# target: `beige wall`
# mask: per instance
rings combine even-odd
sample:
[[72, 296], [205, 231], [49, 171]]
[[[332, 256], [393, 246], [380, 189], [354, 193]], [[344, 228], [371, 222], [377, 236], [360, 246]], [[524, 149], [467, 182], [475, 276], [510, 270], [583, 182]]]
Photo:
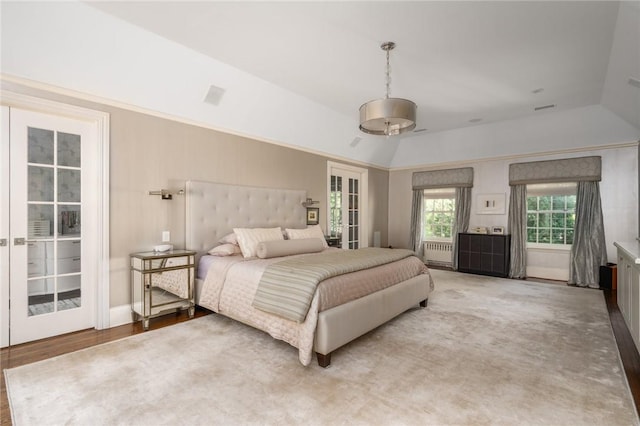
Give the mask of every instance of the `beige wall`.
[[[616, 256], [613, 241], [628, 240], [638, 234], [638, 217], [637, 213], [638, 199], [638, 149], [635, 145], [608, 149], [591, 150], [571, 153], [469, 162], [461, 165], [465, 167], [474, 167], [474, 186], [472, 192], [472, 201], [470, 226], [507, 226], [507, 218], [509, 198], [508, 169], [511, 163], [597, 155], [602, 157], [602, 180], [600, 184], [602, 206], [605, 223], [605, 234], [609, 261], [615, 262]], [[411, 176], [414, 171], [428, 170], [424, 168], [391, 171], [389, 178], [389, 243], [394, 246], [408, 247], [409, 241], [411, 194]], [[569, 253], [545, 250], [530, 250], [528, 257], [528, 274], [544, 278], [557, 279], [564, 279], [568, 278]], [[476, 202], [478, 194], [503, 193], [506, 198], [505, 214], [495, 215], [476, 214]], [[446, 167], [451, 168], [462, 166], [459, 164]]]
[[[162, 230], [170, 230], [173, 244], [184, 246], [184, 197], [176, 196], [170, 201], [147, 195], [149, 190], [183, 188], [186, 180], [201, 180], [234, 184], [306, 190], [309, 197], [320, 201], [321, 225], [325, 225], [327, 158], [322, 156], [141, 114], [118, 110], [111, 113], [111, 257], [112, 263], [111, 306], [128, 302], [128, 293], [122, 294], [120, 282], [128, 280], [128, 254], [133, 251], [144, 250], [160, 242]], [[387, 216], [388, 172], [369, 168], [369, 181], [370, 201], [371, 233], [375, 230], [387, 231]]]
[[[184, 218], [185, 202], [183, 196], [175, 196], [170, 202], [147, 194], [151, 190], [184, 188], [185, 180], [201, 180], [245, 185], [306, 190], [309, 197], [320, 201], [321, 223], [324, 228], [326, 205], [327, 157], [216, 131], [131, 111], [4, 83], [3, 88], [22, 93], [103, 111], [110, 112], [110, 307], [129, 304], [129, 253], [148, 249], [161, 242], [161, 231], [171, 231], [171, 243], [178, 247], [184, 247]], [[373, 242], [373, 231], [380, 231], [383, 246], [387, 241], [388, 171], [369, 167], [369, 240]]]

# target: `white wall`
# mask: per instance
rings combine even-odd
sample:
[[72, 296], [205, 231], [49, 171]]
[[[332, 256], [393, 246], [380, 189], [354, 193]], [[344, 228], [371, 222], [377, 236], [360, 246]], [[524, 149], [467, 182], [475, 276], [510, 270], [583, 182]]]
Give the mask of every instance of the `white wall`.
[[[577, 152], [524, 157], [508, 159], [480, 160], [437, 168], [474, 167], [474, 186], [472, 192], [472, 211], [470, 219], [470, 226], [507, 226], [509, 194], [508, 175], [509, 164], [513, 163], [597, 155], [602, 157], [602, 180], [600, 184], [608, 257], [610, 262], [615, 262], [616, 256], [613, 242], [633, 238], [638, 232], [638, 219], [637, 215], [638, 201], [638, 150], [636, 144], [628, 144], [622, 146]], [[437, 169], [436, 168], [419, 168], [391, 171], [389, 181], [389, 244], [395, 247], [408, 247], [410, 223], [411, 189], [411, 176], [414, 171]], [[536, 249], [528, 253], [528, 275], [544, 278], [564, 280], [568, 279], [569, 255], [567, 251], [546, 250]], [[487, 215], [477, 213], [477, 195], [489, 193], [504, 193], [506, 197], [505, 214]]]
[[[358, 130], [358, 116], [341, 114], [254, 76], [109, 15], [81, 2], [3, 2], [0, 25], [0, 70], [6, 77], [15, 76], [95, 96], [95, 101], [116, 106], [130, 105], [168, 117], [176, 117], [201, 126], [262, 140], [269, 141], [375, 165], [388, 166], [398, 142], [366, 135]], [[203, 102], [211, 84], [226, 90], [218, 106]], [[363, 140], [358, 144], [350, 144], [356, 136]]]

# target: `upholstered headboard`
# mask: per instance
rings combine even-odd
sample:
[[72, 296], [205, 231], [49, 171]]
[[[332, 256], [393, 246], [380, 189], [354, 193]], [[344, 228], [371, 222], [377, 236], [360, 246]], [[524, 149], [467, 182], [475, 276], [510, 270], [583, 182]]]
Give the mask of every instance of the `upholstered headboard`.
[[234, 227], [256, 228], [261, 227], [306, 228], [306, 209], [302, 204], [306, 199], [306, 191], [300, 190], [275, 189], [196, 181], [186, 181], [186, 248], [198, 251], [198, 257], [217, 244], [218, 240], [232, 231]]

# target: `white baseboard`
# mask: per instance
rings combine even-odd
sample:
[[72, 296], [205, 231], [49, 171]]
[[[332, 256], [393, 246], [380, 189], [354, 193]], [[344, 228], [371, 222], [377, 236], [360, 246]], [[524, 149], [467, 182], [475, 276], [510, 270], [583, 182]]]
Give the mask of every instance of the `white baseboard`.
[[131, 306], [128, 304], [110, 308], [110, 327], [114, 327], [122, 325], [131, 323], [133, 322], [132, 317], [131, 310]]
[[554, 280], [563, 281], [568, 281], [569, 277], [569, 273], [567, 269], [561, 268], [557, 268], [533, 267], [527, 266], [526, 273], [527, 277], [532, 277], [537, 278]]

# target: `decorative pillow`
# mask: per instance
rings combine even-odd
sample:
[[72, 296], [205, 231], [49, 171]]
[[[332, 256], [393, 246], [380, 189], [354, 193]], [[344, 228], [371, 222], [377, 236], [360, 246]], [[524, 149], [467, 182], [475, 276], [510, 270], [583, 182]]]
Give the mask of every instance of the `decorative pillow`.
[[319, 252], [324, 250], [323, 240], [316, 238], [311, 238], [307, 239], [286, 240], [276, 241], [266, 241], [258, 243], [256, 251], [258, 257], [264, 259], [268, 258], [286, 256], [298, 254], [311, 253]]
[[235, 233], [231, 232], [233, 233], [228, 234], [221, 238], [218, 242], [220, 244], [233, 244], [237, 245], [238, 243], [237, 237]]
[[256, 251], [258, 243], [265, 241], [284, 240], [281, 228], [277, 227], [278, 228], [234, 228], [233, 230], [237, 237], [240, 248], [244, 257], [247, 258], [256, 256]]
[[235, 244], [225, 243], [227, 244], [222, 244], [215, 247], [208, 251], [209, 254], [215, 256], [230, 256], [242, 253], [239, 246]]
[[289, 240], [303, 239], [312, 238], [319, 238], [322, 240], [324, 248], [328, 248], [328, 245], [326, 241], [322, 230], [320, 225], [312, 225], [314, 226], [309, 226], [305, 229], [291, 229], [287, 228], [286, 231]]

